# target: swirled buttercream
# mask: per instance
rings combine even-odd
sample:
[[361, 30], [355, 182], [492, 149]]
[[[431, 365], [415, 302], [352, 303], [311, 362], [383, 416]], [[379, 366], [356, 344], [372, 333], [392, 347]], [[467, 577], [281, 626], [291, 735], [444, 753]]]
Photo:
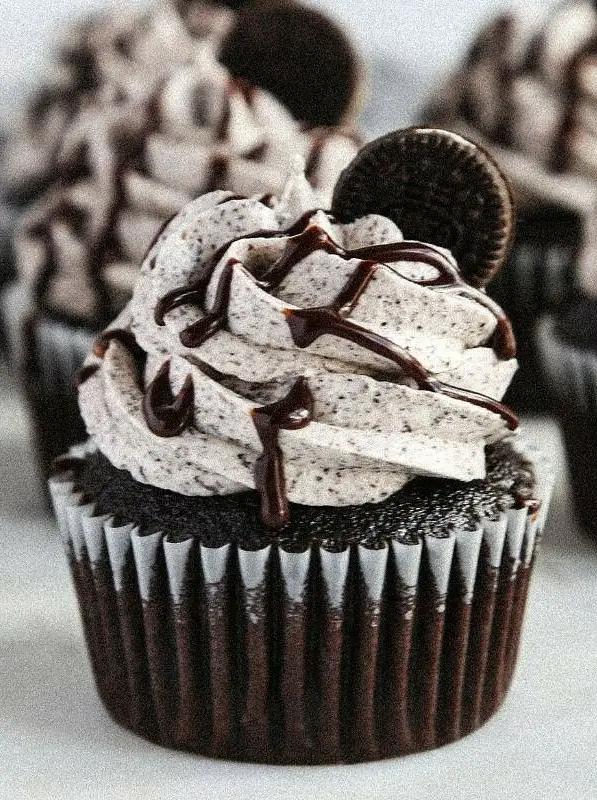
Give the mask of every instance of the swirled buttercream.
[[442, 476], [466, 481], [485, 476], [485, 445], [505, 437], [516, 424], [513, 414], [498, 402], [516, 369], [513, 342], [503, 312], [481, 292], [465, 284], [449, 251], [419, 242], [405, 242], [394, 222], [373, 214], [341, 225], [322, 209], [304, 177], [293, 177], [280, 200], [270, 205], [218, 191], [192, 202], [167, 226], [146, 257], [130, 304], [97, 344], [86, 365], [79, 391], [81, 409], [89, 431], [104, 454], [141, 481], [189, 495], [232, 493], [255, 488], [260, 492], [263, 519], [274, 528], [288, 518], [288, 501], [310, 505], [343, 505], [382, 501], [416, 475]]

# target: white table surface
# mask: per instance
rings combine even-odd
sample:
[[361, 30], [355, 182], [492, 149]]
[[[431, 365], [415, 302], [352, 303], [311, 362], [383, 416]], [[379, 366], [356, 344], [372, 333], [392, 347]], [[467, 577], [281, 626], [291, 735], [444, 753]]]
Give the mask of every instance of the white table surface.
[[557, 429], [549, 419], [528, 420], [531, 435], [549, 450], [559, 471], [552, 511], [533, 581], [519, 665], [512, 689], [501, 711], [479, 731], [455, 744], [423, 754], [366, 765], [316, 768], [268, 767], [221, 762], [162, 749], [138, 738], [114, 724], [101, 707], [93, 687], [68, 572], [55, 526], [44, 514], [30, 462], [27, 421], [14, 386], [5, 373], [0, 377], [0, 533], [2, 537], [0, 568], [0, 800], [89, 799], [179, 800], [183, 798], [244, 799], [363, 798], [407, 800], [503, 800], [555, 798], [562, 800], [592, 800], [597, 797], [597, 687], [597, 546], [582, 536], [571, 517]]

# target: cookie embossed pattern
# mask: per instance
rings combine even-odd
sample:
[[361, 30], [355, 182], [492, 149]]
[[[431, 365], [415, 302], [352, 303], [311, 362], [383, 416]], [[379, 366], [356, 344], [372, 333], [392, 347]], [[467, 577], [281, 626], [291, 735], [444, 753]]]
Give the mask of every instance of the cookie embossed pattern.
[[[512, 231], [512, 206], [507, 184], [491, 160], [470, 142], [442, 130], [409, 129], [385, 136], [362, 149], [336, 184], [331, 209], [319, 208], [313, 190], [299, 173], [290, 179], [280, 199], [243, 198], [228, 192], [211, 192], [190, 204], [166, 226], [145, 259], [131, 302], [98, 341], [79, 379], [79, 400], [91, 439], [87, 452], [58, 461], [49, 486], [67, 549], [100, 696], [115, 720], [155, 742], [221, 757], [280, 763], [331, 763], [377, 759], [436, 747], [472, 732], [499, 707], [513, 675], [529, 581], [549, 501], [550, 477], [540, 457], [532, 461], [513, 434], [519, 422], [500, 400], [516, 368], [515, 345], [507, 319], [482, 287], [506, 254]], [[448, 245], [465, 255], [462, 271]]]

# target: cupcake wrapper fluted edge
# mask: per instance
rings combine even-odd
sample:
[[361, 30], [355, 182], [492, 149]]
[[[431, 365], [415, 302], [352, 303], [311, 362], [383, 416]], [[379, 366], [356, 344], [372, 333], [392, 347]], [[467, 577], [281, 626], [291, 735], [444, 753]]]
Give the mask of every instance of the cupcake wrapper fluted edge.
[[552, 398], [556, 417], [560, 426], [567, 457], [571, 487], [577, 516], [586, 530], [597, 538], [597, 354], [565, 342], [557, 333], [554, 315], [544, 315], [537, 326], [536, 339], [542, 370]]
[[332, 763], [365, 761], [429, 749], [457, 739], [477, 728], [500, 706], [513, 675], [529, 581], [550, 495], [546, 487], [540, 511], [511, 510], [476, 530], [405, 544], [394, 541], [376, 551], [357, 544], [339, 553], [314, 546], [301, 553], [286, 552], [275, 544], [250, 552], [232, 544], [213, 549], [201, 545], [199, 537], [180, 539], [141, 532], [134, 522], [94, 515], [94, 506], [66, 479], [51, 479], [49, 486], [80, 606], [84, 632], [99, 694], [108, 711], [120, 724], [157, 743], [212, 756], [271, 763]]
[[79, 411], [77, 396], [73, 386], [74, 377], [90, 350], [97, 334], [86, 328], [53, 319], [41, 312], [34, 312], [27, 290], [17, 283], [7, 289], [2, 298], [2, 306], [7, 328], [11, 365], [22, 386], [31, 419], [39, 471], [44, 484], [50, 473], [52, 461], [74, 445], [86, 440], [86, 431]]

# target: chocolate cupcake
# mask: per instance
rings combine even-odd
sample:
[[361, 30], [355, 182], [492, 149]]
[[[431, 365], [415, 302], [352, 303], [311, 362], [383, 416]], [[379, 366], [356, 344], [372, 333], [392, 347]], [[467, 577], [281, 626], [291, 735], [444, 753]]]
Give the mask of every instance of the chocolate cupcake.
[[[129, 9], [94, 14], [70, 26], [56, 46], [56, 54], [49, 76], [30, 98], [23, 117], [15, 129], [4, 131], [0, 151], [0, 290], [14, 278], [14, 261], [11, 243], [23, 210], [49, 186], [59, 180], [69, 182], [82, 176], [77, 158], [65, 159], [63, 140], [77, 116], [85, 109], [88, 115], [93, 107], [101, 111], [113, 101], [146, 103], [164, 79], [175, 71], [200, 59], [205, 48], [217, 46], [233, 25], [236, 14], [232, 4], [159, 0], [146, 13]], [[0, 330], [4, 332], [5, 323], [0, 313]], [[0, 332], [0, 346], [3, 350], [4, 335]]]
[[574, 295], [583, 268], [584, 250], [596, 224], [597, 169], [595, 129], [597, 88], [593, 74], [597, 57], [597, 10], [590, 0], [568, 0], [542, 16], [540, 22], [522, 14], [505, 13], [489, 23], [474, 42], [462, 66], [439, 89], [424, 113], [425, 122], [451, 127], [489, 148], [512, 183], [520, 207], [516, 240], [509, 259], [488, 291], [508, 312], [517, 333], [521, 369], [507, 397], [515, 406], [530, 410], [543, 408], [550, 391], [541, 382], [533, 333], [538, 316]]
[[38, 435], [42, 471], [46, 478], [50, 461], [85, 436], [71, 386], [74, 370], [79, 366], [94, 337], [127, 303], [143, 256], [164, 223], [194, 197], [213, 189], [227, 189], [243, 195], [279, 193], [295, 158], [304, 159], [310, 182], [323, 193], [322, 203], [329, 203], [335, 178], [356, 152], [360, 138], [353, 130], [329, 127], [305, 130], [271, 94], [231, 77], [209, 50], [192, 66], [178, 70], [142, 101], [123, 98], [95, 104], [77, 113], [63, 134], [55, 163], [59, 178], [24, 215], [15, 239], [18, 284], [4, 297], [4, 310], [16, 354], [22, 346], [20, 361]]
[[[473, 731], [500, 706], [513, 674], [530, 575], [547, 508], [550, 482], [515, 443], [516, 417], [499, 400], [516, 367], [506, 319], [491, 300], [465, 280], [450, 252], [436, 243], [423, 244], [417, 233], [446, 230], [440, 190], [464, 203], [453, 220], [469, 220], [468, 240], [483, 272], [507, 233], [509, 208], [507, 187], [493, 165], [468, 143], [450, 134], [414, 130], [384, 138], [360, 153], [337, 184], [331, 212], [317, 209], [317, 200], [303, 176], [292, 177], [279, 202], [269, 204], [216, 191], [192, 202], [166, 227], [146, 257], [130, 304], [96, 342], [79, 378], [79, 402], [92, 440], [84, 453], [60, 459], [49, 485], [69, 558], [98, 691], [115, 720], [156, 743], [214, 756], [273, 763], [333, 763], [376, 759], [437, 747]], [[371, 193], [396, 219], [352, 208], [354, 186], [370, 168]], [[380, 197], [376, 162], [388, 162], [394, 153], [396, 203]], [[463, 148], [459, 170], [454, 166], [433, 182], [429, 163], [443, 150]], [[496, 209], [492, 233], [475, 223], [482, 209]], [[397, 224], [404, 208], [413, 241], [405, 240]], [[415, 197], [422, 215], [419, 228], [409, 199]], [[418, 153], [421, 174], [407, 159]], [[499, 214], [494, 198], [505, 198]]]
[[549, 389], [556, 417], [561, 429], [566, 452], [572, 493], [577, 516], [583, 527], [588, 533], [597, 538], [597, 503], [594, 489], [597, 476], [597, 302], [596, 296], [584, 293], [569, 301], [553, 313], [544, 315], [539, 321], [536, 333], [538, 351], [545, 382]]

